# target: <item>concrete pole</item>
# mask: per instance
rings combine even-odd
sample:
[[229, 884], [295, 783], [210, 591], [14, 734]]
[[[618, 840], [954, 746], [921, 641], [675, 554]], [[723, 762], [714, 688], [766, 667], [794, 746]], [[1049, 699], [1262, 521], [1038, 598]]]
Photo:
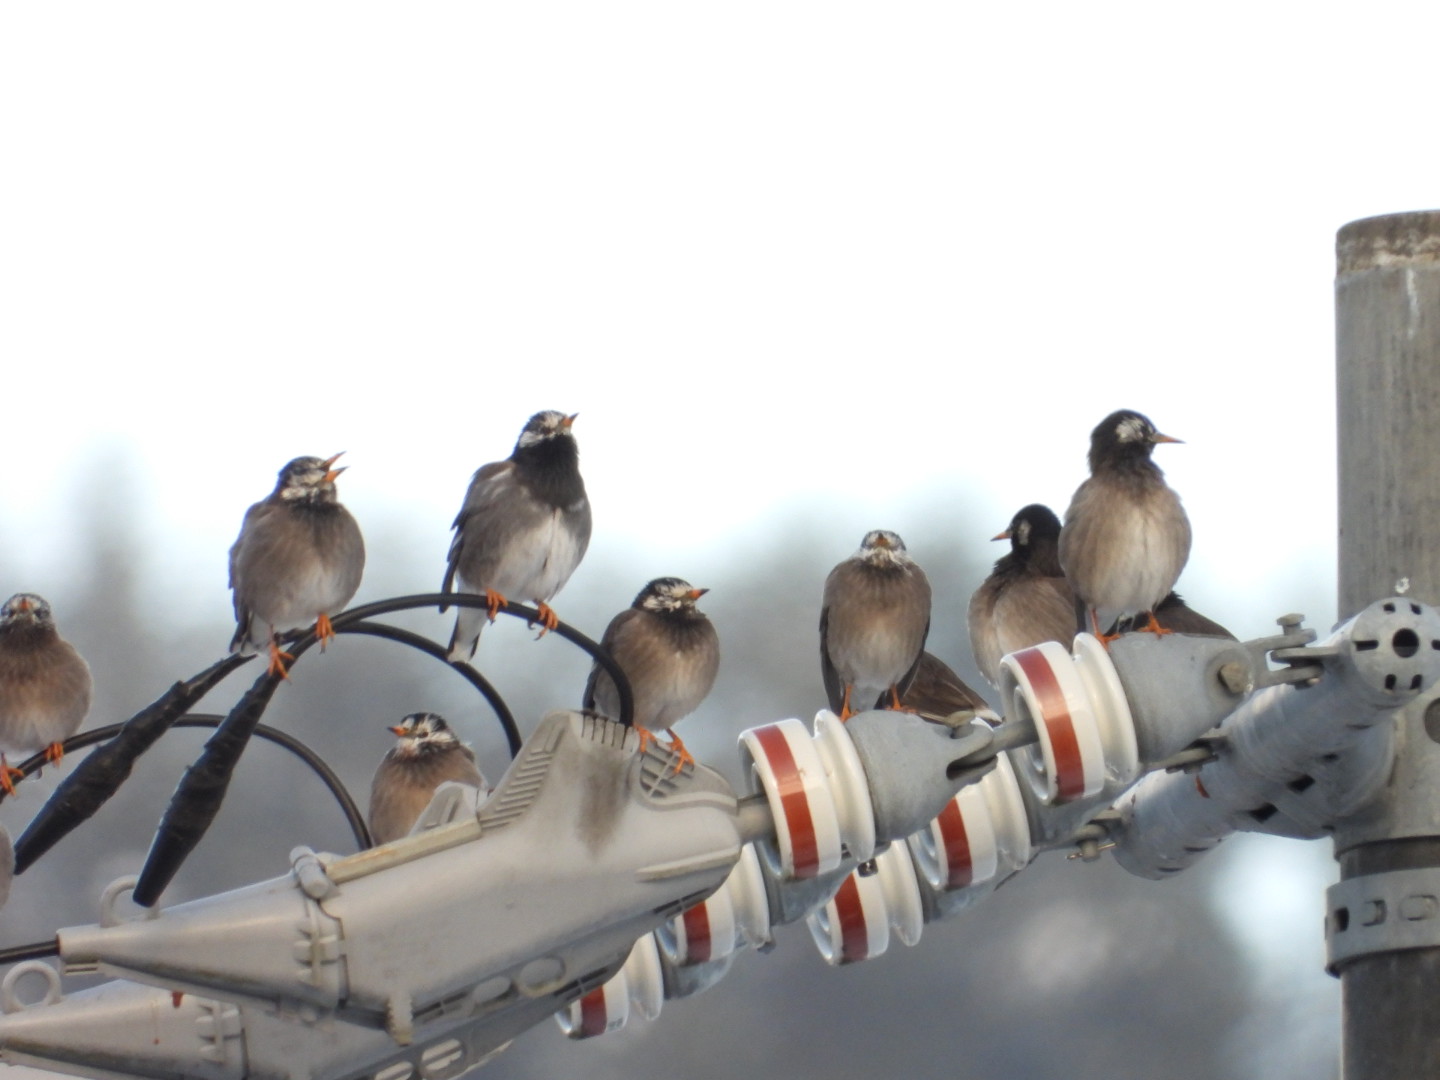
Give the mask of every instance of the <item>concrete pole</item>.
[[[1348, 224], [1338, 232], [1336, 281], [1339, 451], [1339, 605], [1341, 619], [1403, 587], [1403, 599], [1440, 605], [1440, 210], [1373, 217]], [[1357, 899], [1329, 916], [1377, 928], [1375, 950], [1346, 962], [1340, 969], [1343, 1003], [1343, 1077], [1348, 1080], [1389, 1080], [1396, 1077], [1440, 1077], [1440, 700], [1431, 692], [1406, 709], [1398, 725], [1396, 767], [1388, 785], [1374, 803], [1336, 828], [1335, 846], [1343, 889]]]

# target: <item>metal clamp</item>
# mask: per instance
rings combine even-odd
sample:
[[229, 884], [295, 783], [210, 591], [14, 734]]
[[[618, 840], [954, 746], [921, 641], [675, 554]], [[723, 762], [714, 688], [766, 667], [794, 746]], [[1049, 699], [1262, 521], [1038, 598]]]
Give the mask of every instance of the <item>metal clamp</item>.
[[1331, 886], [1327, 891], [1326, 935], [1328, 972], [1335, 976], [1348, 961], [1374, 954], [1421, 948], [1440, 947], [1440, 867], [1392, 871], [1348, 879]]

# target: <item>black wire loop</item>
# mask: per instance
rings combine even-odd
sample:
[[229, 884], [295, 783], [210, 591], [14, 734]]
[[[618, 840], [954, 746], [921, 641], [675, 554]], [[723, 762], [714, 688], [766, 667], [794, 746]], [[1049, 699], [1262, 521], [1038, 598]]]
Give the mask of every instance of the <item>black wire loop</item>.
[[[153, 906], [210, 826], [223, 803], [233, 771], [281, 676], [267, 673], [259, 677], [217, 729], [194, 764], [186, 770], [162, 818], [133, 893], [134, 902], [145, 907]], [[380, 601], [347, 610], [331, 620], [335, 632], [374, 633], [380, 625], [366, 622], [374, 616], [444, 604], [488, 608], [487, 598], [474, 594], [452, 594], [425, 594]], [[607, 651], [586, 636], [561, 622], [552, 631], [583, 649], [614, 678], [621, 702], [621, 724], [632, 724], [633, 698], [627, 677]], [[285, 645], [292, 658], [290, 668], [319, 640], [313, 629]], [[532, 625], [541, 618], [536, 609], [510, 602], [499, 609]], [[409, 632], [387, 627], [381, 634], [408, 644]], [[422, 649], [431, 653], [431, 642]]]

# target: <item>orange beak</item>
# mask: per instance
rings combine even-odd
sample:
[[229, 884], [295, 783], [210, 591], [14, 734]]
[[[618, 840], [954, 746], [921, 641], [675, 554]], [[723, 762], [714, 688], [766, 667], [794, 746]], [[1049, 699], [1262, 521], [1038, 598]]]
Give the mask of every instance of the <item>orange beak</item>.
[[1157, 433], [1152, 438], [1152, 442], [1157, 444], [1164, 443], [1183, 444], [1183, 440], [1165, 434]]
[[578, 411], [577, 413], [568, 415], [561, 423], [561, 427], [568, 430], [571, 427], [578, 416]]
[[710, 591], [709, 588], [692, 588], [688, 595], [691, 600], [697, 600]]
[[996, 541], [1008, 540], [1012, 538], [1012, 534], [1008, 529], [996, 535], [991, 538], [991, 542]]
[[406, 735], [407, 733], [406, 729], [397, 725], [388, 726], [388, 730], [394, 734], [402, 737]]
[[342, 451], [321, 462], [327, 470], [325, 478], [325, 482], [332, 482], [349, 466], [343, 466], [337, 469], [333, 467], [335, 461], [346, 452]]

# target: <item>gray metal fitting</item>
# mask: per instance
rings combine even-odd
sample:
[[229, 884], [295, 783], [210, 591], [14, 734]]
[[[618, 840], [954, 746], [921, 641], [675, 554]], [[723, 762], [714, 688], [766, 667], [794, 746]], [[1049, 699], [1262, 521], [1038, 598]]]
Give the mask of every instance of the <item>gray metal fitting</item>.
[[1328, 888], [1326, 921], [1327, 971], [1336, 976], [1345, 964], [1360, 957], [1403, 950], [1440, 947], [1440, 867], [1391, 871], [1347, 879]]

